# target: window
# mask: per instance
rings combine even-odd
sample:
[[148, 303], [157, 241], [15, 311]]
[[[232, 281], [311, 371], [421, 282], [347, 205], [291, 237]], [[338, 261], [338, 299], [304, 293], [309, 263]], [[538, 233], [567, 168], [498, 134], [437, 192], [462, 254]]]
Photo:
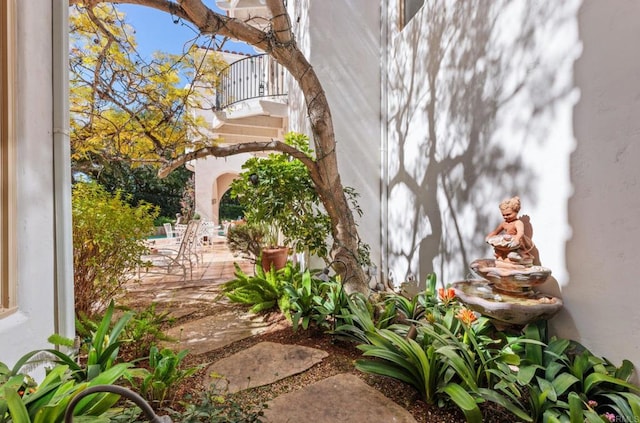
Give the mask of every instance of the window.
[[410, 21], [423, 5], [425, 0], [399, 0], [400, 4], [399, 17], [400, 21], [399, 24], [399, 28], [402, 29]]
[[15, 248], [15, 234], [12, 223], [15, 205], [14, 149], [15, 143], [15, 108], [14, 104], [16, 76], [15, 68], [16, 64], [15, 45], [16, 41], [15, 20], [15, 0], [1, 0], [0, 5], [0, 317], [12, 311], [16, 305]]

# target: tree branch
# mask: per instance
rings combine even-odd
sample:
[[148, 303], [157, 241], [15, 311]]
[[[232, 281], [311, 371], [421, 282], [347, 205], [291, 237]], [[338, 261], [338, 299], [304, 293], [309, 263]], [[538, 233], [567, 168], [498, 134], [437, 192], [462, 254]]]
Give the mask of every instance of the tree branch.
[[282, 0], [267, 0], [266, 5], [272, 15], [272, 19], [271, 19], [273, 35], [277, 43], [281, 45], [286, 45], [290, 44], [294, 41], [291, 24], [289, 16]]
[[162, 178], [166, 177], [169, 173], [185, 163], [193, 160], [210, 156], [219, 157], [225, 157], [244, 153], [264, 151], [279, 151], [299, 160], [308, 168], [312, 179], [315, 182], [320, 180], [316, 163], [313, 159], [303, 152], [283, 142], [276, 140], [272, 140], [267, 142], [253, 142], [231, 145], [216, 145], [202, 148], [185, 154], [179, 157], [169, 161], [159, 169], [158, 176]]

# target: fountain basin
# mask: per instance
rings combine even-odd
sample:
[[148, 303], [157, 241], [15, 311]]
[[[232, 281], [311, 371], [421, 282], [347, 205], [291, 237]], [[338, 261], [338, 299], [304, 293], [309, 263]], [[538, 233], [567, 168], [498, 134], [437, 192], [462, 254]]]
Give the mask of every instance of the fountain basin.
[[551, 274], [551, 270], [541, 266], [527, 266], [515, 265], [498, 261], [494, 259], [477, 259], [470, 264], [470, 269], [478, 276], [491, 282], [495, 288], [501, 291], [515, 295], [522, 295], [527, 293], [533, 287], [541, 284], [545, 282]]
[[496, 289], [493, 282], [481, 279], [471, 279], [452, 283], [457, 298], [472, 310], [500, 322], [512, 325], [524, 325], [539, 320], [552, 318], [564, 305], [559, 298], [540, 293], [530, 292], [525, 295], [521, 293], [515, 295]]

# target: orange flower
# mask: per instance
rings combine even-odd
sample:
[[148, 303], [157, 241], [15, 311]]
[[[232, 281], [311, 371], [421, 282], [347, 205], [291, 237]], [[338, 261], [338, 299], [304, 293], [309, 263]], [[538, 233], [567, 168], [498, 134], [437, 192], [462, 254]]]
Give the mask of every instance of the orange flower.
[[473, 322], [477, 320], [477, 316], [476, 315], [472, 310], [465, 308], [461, 308], [459, 312], [456, 314], [456, 318], [460, 320], [464, 325], [470, 326]]
[[439, 294], [439, 299], [445, 303], [448, 303], [455, 298], [455, 290], [452, 288], [446, 288], [448, 289], [443, 288], [439, 288], [438, 292]]

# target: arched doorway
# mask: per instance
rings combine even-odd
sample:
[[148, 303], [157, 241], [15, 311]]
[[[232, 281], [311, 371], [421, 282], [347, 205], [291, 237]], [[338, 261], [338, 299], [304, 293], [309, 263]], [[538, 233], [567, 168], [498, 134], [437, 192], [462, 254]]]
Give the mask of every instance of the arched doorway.
[[218, 217], [218, 221], [222, 222], [226, 220], [236, 220], [242, 218], [244, 215], [244, 211], [242, 207], [236, 199], [231, 198], [231, 191], [229, 188], [222, 196], [219, 202]]

